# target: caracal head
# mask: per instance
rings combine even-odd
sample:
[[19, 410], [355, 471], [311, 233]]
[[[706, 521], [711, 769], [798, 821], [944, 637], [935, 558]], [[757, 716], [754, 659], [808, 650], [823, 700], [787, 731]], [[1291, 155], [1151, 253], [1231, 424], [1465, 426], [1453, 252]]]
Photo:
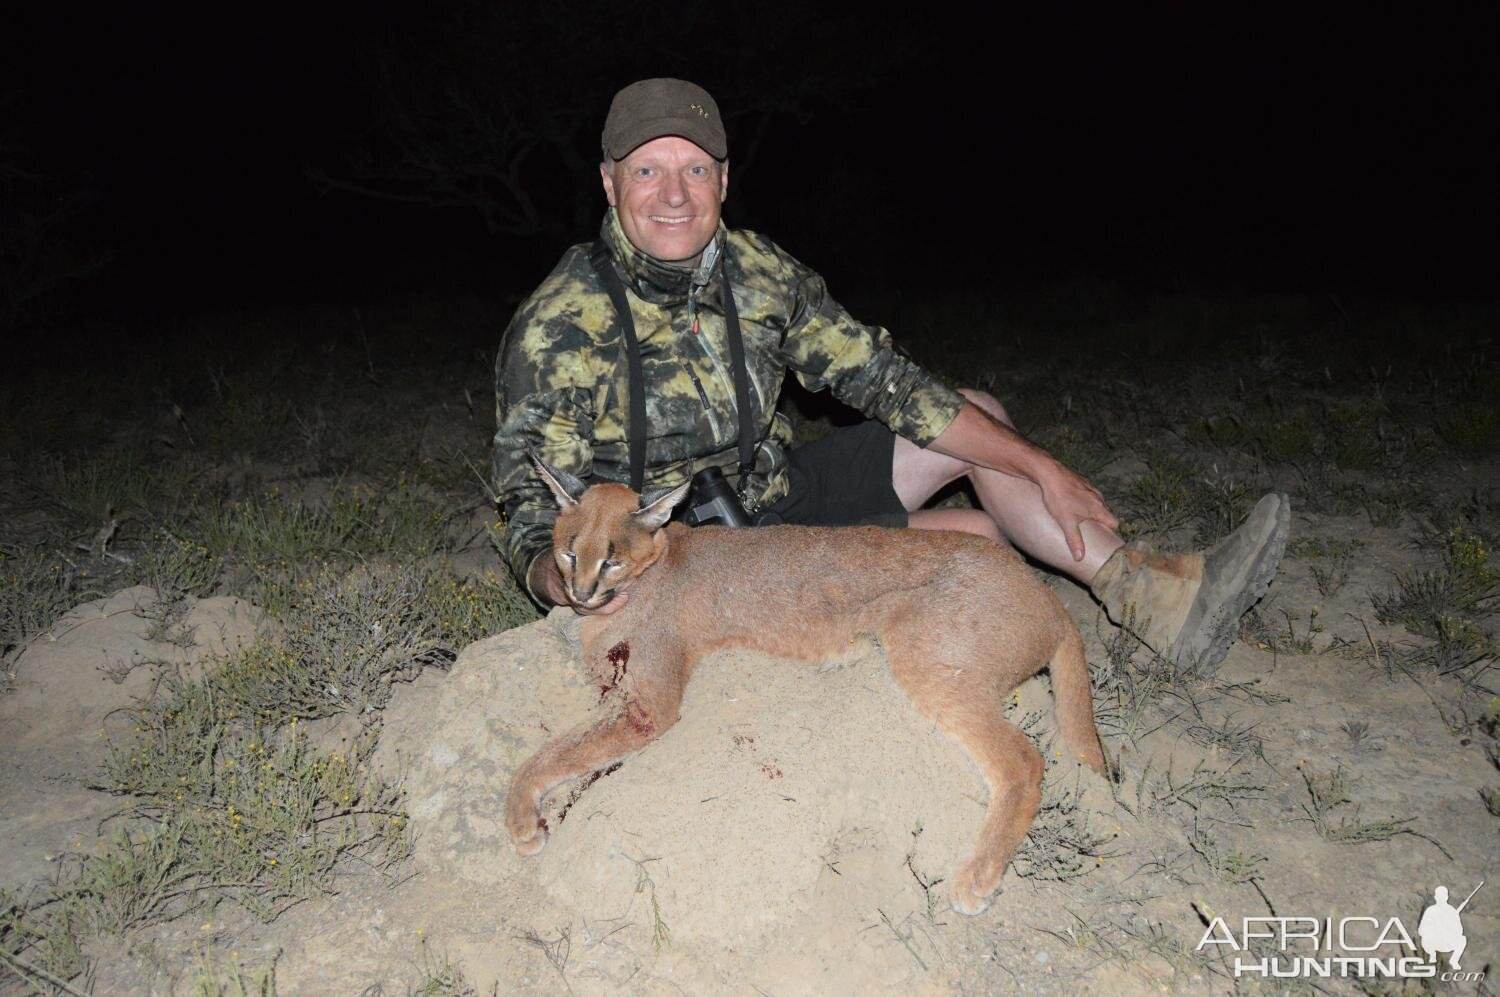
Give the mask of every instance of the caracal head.
[[574, 475], [548, 465], [528, 448], [528, 455], [555, 498], [561, 511], [553, 529], [553, 551], [570, 601], [580, 609], [600, 608], [660, 558], [668, 542], [663, 529], [675, 506], [685, 498], [692, 480], [674, 488], [657, 490], [639, 495], [623, 484], [606, 482], [590, 487]]

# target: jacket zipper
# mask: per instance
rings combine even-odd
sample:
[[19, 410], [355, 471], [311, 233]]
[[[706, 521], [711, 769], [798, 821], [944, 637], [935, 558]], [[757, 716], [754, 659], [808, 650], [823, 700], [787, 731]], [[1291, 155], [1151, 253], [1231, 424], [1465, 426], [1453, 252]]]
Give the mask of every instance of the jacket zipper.
[[[733, 399], [736, 395], [732, 382], [725, 373], [725, 368], [713, 350], [707, 337], [701, 333], [696, 302], [696, 295], [701, 288], [690, 288], [687, 299], [689, 326], [693, 339], [701, 349], [727, 397]], [[759, 387], [753, 376], [749, 376], [747, 356], [747, 379], [755, 399], [760, 399]], [[695, 373], [692, 377], [704, 406], [708, 407], [709, 403]], [[717, 439], [719, 430], [715, 428], [716, 444], [722, 442]], [[711, 414], [710, 421], [714, 421]]]
[[[723, 432], [715, 411], [697, 374], [693, 362], [686, 360], [684, 366], [695, 388], [708, 420], [713, 434], [715, 448], [720, 446]], [[699, 333], [699, 323], [696, 306], [696, 288], [690, 288], [687, 300], [689, 331], [693, 339], [702, 344], [702, 338]], [[705, 349], [711, 364], [715, 364], [712, 354]]]

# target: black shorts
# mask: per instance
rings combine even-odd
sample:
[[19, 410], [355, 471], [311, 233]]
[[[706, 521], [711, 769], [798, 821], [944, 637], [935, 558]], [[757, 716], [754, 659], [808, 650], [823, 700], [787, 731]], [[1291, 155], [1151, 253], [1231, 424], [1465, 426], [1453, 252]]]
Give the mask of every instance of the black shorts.
[[755, 525], [793, 524], [823, 526], [868, 525], [907, 527], [908, 513], [893, 489], [892, 478], [893, 453], [896, 435], [877, 420], [868, 420], [857, 425], [835, 429], [828, 436], [788, 452], [789, 493], [758, 515]]

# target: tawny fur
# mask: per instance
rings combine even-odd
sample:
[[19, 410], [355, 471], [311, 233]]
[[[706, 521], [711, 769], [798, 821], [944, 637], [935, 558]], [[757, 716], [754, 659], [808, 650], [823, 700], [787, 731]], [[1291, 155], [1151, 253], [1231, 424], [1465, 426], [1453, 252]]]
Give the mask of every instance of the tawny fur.
[[[639, 496], [621, 484], [601, 484], [590, 489], [538, 463], [563, 508], [554, 530], [554, 550], [571, 594], [580, 605], [598, 606], [628, 582], [628, 602], [618, 613], [586, 617], [581, 629], [582, 660], [600, 688], [605, 718], [556, 738], [519, 767], [507, 799], [507, 827], [520, 854], [533, 854], [544, 845], [548, 830], [538, 810], [546, 793], [566, 780], [603, 769], [660, 736], [678, 720], [680, 703], [696, 662], [729, 645], [778, 657], [822, 661], [838, 656], [857, 633], [877, 634], [895, 679], [919, 711], [963, 746], [987, 781], [991, 798], [971, 856], [951, 879], [954, 909], [973, 915], [984, 910], [1039, 807], [1044, 760], [1029, 739], [1003, 716], [1006, 699], [1017, 685], [1050, 664], [1058, 728], [1077, 759], [1105, 774], [1081, 636], [1058, 599], [1010, 549], [983, 538], [954, 532], [868, 527], [689, 528], [674, 522], [655, 529], [685, 493], [681, 488], [643, 510]], [[619, 564], [601, 580], [599, 566], [607, 557]]]

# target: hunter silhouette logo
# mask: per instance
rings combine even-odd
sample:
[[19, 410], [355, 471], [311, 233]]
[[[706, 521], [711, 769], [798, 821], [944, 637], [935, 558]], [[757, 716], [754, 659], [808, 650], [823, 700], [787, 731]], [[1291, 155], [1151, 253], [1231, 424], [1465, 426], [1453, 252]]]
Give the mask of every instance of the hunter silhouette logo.
[[1483, 885], [1482, 881], [1469, 896], [1455, 908], [1447, 903], [1449, 890], [1444, 886], [1437, 886], [1434, 892], [1434, 903], [1426, 908], [1419, 923], [1418, 934], [1422, 948], [1430, 962], [1436, 963], [1438, 953], [1449, 953], [1449, 967], [1454, 970], [1461, 969], [1459, 959], [1467, 944], [1459, 914]]
[[688, 109], [696, 113], [701, 117], [706, 118], [710, 117], [707, 111], [701, 104], [690, 104]]
[[[1415, 938], [1399, 917], [1347, 916], [1278, 916], [1241, 918], [1237, 931], [1221, 916], [1213, 916], [1196, 948], [1197, 952], [1212, 952], [1211, 946], [1226, 946], [1233, 955], [1233, 975], [1268, 978], [1336, 977], [1351, 978], [1431, 978], [1446, 982], [1476, 982], [1485, 979], [1484, 971], [1463, 972], [1459, 961], [1468, 945], [1460, 915], [1484, 885], [1482, 880], [1458, 906], [1450, 905], [1447, 886], [1437, 885], [1418, 923]], [[1446, 969], [1440, 964], [1440, 954], [1448, 954]]]

